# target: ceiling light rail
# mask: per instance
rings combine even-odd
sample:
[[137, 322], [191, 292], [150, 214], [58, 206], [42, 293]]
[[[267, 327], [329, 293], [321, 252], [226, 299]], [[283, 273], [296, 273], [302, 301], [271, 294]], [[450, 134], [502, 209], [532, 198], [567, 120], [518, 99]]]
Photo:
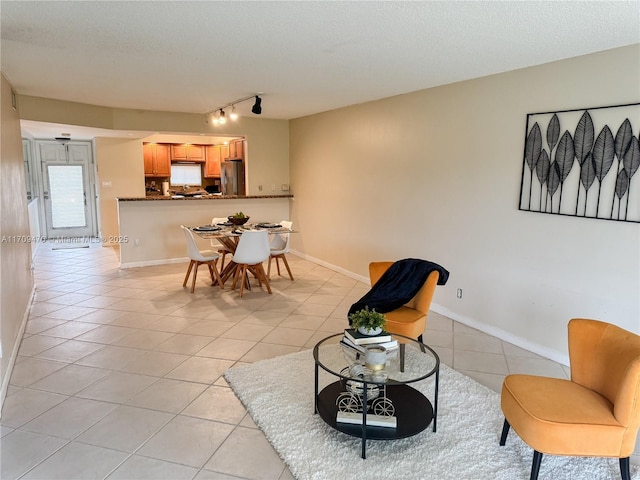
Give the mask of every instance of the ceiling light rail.
[[[259, 115], [262, 113], [261, 100], [260, 95], [263, 95], [262, 91], [257, 93], [250, 95], [228, 103], [225, 105], [214, 109], [205, 113], [204, 118], [205, 123], [211, 123], [215, 125], [221, 125], [226, 123], [228, 118], [234, 121], [239, 118], [235, 105], [251, 99], [255, 99], [254, 104], [251, 109], [252, 113]], [[231, 109], [228, 115], [225, 109], [229, 109], [230, 107]]]

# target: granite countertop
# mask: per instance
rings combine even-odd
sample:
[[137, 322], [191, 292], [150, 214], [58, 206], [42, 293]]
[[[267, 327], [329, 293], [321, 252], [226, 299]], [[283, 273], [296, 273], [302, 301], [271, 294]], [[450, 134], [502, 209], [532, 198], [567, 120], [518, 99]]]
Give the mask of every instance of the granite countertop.
[[248, 195], [244, 196], [228, 195], [210, 195], [177, 197], [157, 195], [142, 197], [118, 197], [117, 200], [120, 201], [182, 201], [215, 200], [240, 199], [252, 199], [275, 198], [293, 198], [293, 194], [288, 194], [284, 195]]

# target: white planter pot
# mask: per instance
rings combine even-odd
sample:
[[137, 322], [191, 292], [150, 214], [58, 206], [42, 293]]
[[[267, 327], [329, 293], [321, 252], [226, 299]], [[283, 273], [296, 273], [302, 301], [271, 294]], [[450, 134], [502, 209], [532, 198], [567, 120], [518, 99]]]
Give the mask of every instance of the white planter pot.
[[365, 327], [358, 327], [358, 331], [362, 334], [371, 336], [380, 334], [382, 332], [382, 328], [380, 327], [371, 330]]

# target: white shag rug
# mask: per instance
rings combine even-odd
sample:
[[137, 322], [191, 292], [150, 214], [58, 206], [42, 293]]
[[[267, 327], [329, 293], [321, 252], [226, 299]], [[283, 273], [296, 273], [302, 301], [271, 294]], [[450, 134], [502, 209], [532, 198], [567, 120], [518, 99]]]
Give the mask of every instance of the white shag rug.
[[[336, 431], [313, 413], [314, 379], [314, 363], [312, 351], [308, 350], [229, 369], [225, 373], [225, 378], [257, 424], [286, 463], [297, 480], [326, 480], [345, 479], [378, 480], [396, 478], [423, 480], [529, 480], [533, 452], [511, 429], [505, 447], [498, 446], [504, 418], [501, 413], [499, 394], [442, 364], [440, 368], [440, 388], [437, 432], [432, 432], [432, 425], [418, 435], [400, 440], [368, 440], [367, 445], [367, 459], [361, 459], [361, 440]], [[618, 459], [565, 457], [544, 455], [538, 480], [614, 480], [621, 479]], [[433, 378], [414, 385], [433, 402]], [[321, 370], [321, 388], [338, 379]], [[632, 464], [632, 479], [640, 480], [640, 470]], [[337, 347], [336, 354], [342, 354]]]

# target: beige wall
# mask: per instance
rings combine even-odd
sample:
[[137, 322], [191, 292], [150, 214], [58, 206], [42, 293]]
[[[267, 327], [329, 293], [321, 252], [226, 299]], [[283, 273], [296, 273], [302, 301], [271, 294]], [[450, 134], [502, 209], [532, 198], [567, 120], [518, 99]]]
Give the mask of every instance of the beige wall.
[[[271, 185], [277, 185], [277, 193], [282, 193], [279, 186], [289, 183], [289, 122], [285, 120], [277, 120], [253, 117], [242, 117], [236, 122], [228, 122], [223, 127], [204, 123], [203, 115], [184, 113], [120, 109], [115, 109], [29, 96], [21, 96], [21, 119], [104, 128], [116, 130], [155, 132], [163, 134], [198, 134], [229, 136], [241, 135], [247, 139], [247, 148], [248, 194], [253, 195], [271, 193]], [[127, 160], [142, 164], [142, 155]], [[264, 191], [259, 190], [258, 185], [263, 185]]]
[[[292, 247], [312, 257], [365, 277], [369, 261], [417, 257], [439, 262], [451, 272], [449, 283], [437, 289], [434, 308], [454, 318], [552, 358], [566, 362], [566, 321], [575, 316], [599, 318], [640, 333], [640, 227], [636, 224], [519, 212], [518, 207], [526, 113], [639, 102], [640, 49], [639, 45], [431, 89], [293, 120], [290, 129], [291, 178], [294, 196], [292, 219], [301, 233], [292, 238]], [[456, 299], [457, 288], [463, 288], [463, 299]]]
[[4, 401], [10, 373], [9, 368], [15, 359], [20, 338], [30, 303], [33, 286], [33, 279], [31, 271], [31, 244], [25, 240], [30, 235], [23, 160], [23, 153], [18, 111], [13, 110], [11, 100], [11, 86], [2, 74], [1, 82], [0, 99], [1, 104], [0, 111], [0, 177], [2, 184], [0, 191], [0, 236], [2, 240], [0, 247], [0, 339], [2, 351], [0, 362], [0, 377], [1, 381], [0, 404]]
[[118, 243], [116, 238], [119, 234], [117, 211], [117, 197], [144, 197], [145, 193], [144, 174], [144, 166], [142, 161], [135, 161], [142, 158], [142, 143], [139, 139], [99, 137], [95, 139], [95, 144], [97, 168], [97, 190], [99, 194], [100, 234], [106, 244]]

